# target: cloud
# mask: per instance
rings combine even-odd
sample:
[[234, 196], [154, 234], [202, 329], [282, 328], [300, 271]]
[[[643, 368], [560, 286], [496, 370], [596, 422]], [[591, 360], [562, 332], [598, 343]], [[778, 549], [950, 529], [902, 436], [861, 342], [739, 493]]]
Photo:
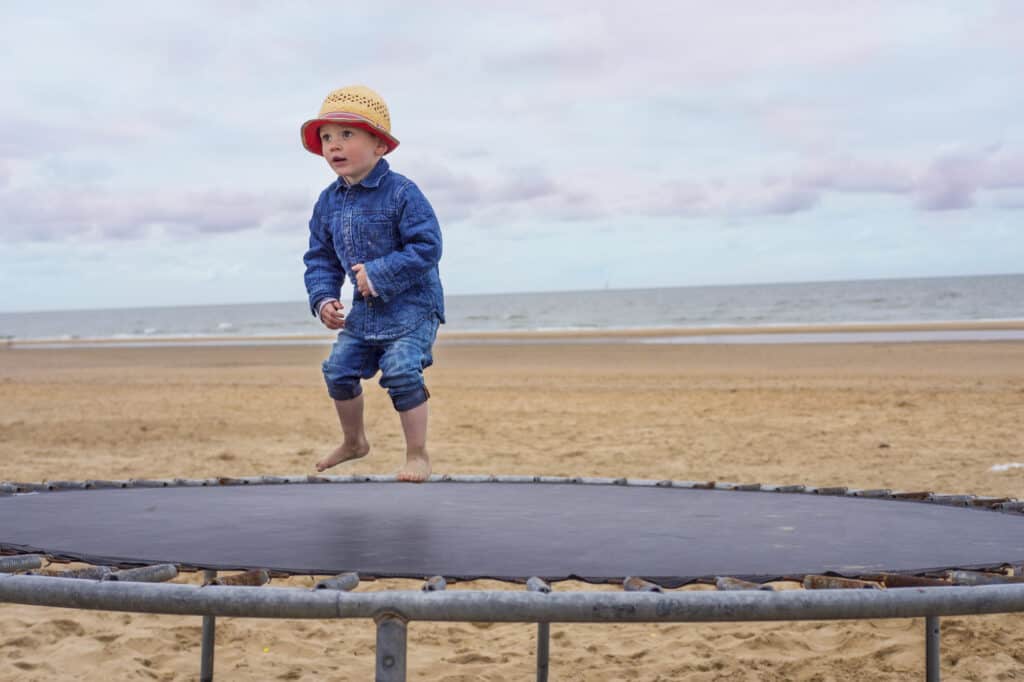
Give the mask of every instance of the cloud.
[[992, 189], [1015, 188], [1024, 188], [1024, 152], [1013, 155], [1001, 157], [991, 160], [984, 169], [982, 176], [981, 183], [984, 187]]
[[915, 184], [913, 169], [906, 165], [891, 161], [845, 157], [825, 159], [813, 163], [807, 168], [797, 172], [796, 181], [800, 184], [824, 190], [854, 193], [906, 193], [912, 190]]
[[544, 172], [538, 169], [508, 169], [501, 184], [490, 192], [490, 199], [499, 202], [518, 202], [529, 201], [559, 193], [559, 187], [554, 181], [544, 175]]
[[986, 160], [974, 156], [957, 154], [940, 157], [931, 162], [918, 181], [915, 191], [917, 196], [916, 205], [926, 210], [959, 210], [974, 206], [974, 195], [979, 187]]
[[141, 192], [71, 189], [57, 193], [34, 190], [7, 191], [0, 196], [0, 236], [6, 241], [40, 242], [74, 240], [131, 240], [157, 236], [187, 236], [210, 235], [256, 229], [277, 224], [284, 215], [304, 226], [308, 218], [309, 207], [306, 202], [295, 197], [269, 193], [260, 194], [216, 191], [182, 192]]
[[617, 179], [598, 174], [567, 174], [554, 179], [539, 168], [502, 168], [492, 178], [470, 173], [456, 174], [447, 166], [420, 164], [413, 169], [424, 179], [421, 184], [444, 218], [489, 229], [509, 223], [529, 221], [568, 221], [633, 218], [704, 218], [708, 217], [793, 215], [815, 209], [828, 194], [876, 194], [903, 196], [916, 208], [927, 211], [964, 210], [978, 204], [979, 191], [994, 192], [990, 205], [1003, 209], [1021, 208], [1015, 197], [1000, 197], [998, 193], [1024, 187], [1024, 154], [1000, 154], [990, 150], [947, 152], [925, 162], [846, 156], [807, 160], [790, 171], [778, 171], [751, 178], [743, 176], [671, 179], [636, 173]]

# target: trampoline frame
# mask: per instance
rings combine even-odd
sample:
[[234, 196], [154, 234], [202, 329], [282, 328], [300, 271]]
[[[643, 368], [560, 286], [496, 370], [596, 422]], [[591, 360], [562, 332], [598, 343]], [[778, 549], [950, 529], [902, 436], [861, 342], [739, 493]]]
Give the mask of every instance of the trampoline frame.
[[[314, 590], [295, 587], [256, 589], [250, 586], [215, 584], [216, 573], [207, 569], [205, 585], [157, 584], [176, 576], [178, 567], [166, 566], [119, 571], [101, 570], [91, 579], [72, 572], [63, 577], [14, 573], [42, 566], [43, 556], [19, 555], [0, 557], [0, 602], [94, 610], [203, 616], [200, 680], [213, 680], [215, 617], [346, 619], [373, 619], [377, 628], [376, 679], [389, 682], [406, 680], [407, 624], [412, 621], [537, 623], [538, 627], [537, 680], [547, 680], [550, 623], [650, 623], [845, 620], [924, 617], [925, 626], [926, 681], [940, 680], [940, 616], [1024, 612], [1024, 579], [1015, 565], [1013, 577], [998, 573], [958, 573], [957, 584], [886, 589], [822, 589], [769, 591], [756, 584], [719, 586], [723, 591], [667, 591], [637, 578], [626, 578], [623, 592], [553, 592], [543, 581], [531, 577], [524, 592], [467, 590], [446, 591], [443, 577], [430, 577], [419, 591], [352, 592], [359, 579], [352, 573], [321, 582]], [[431, 481], [651, 486], [887, 498], [982, 508], [1018, 514], [1024, 511], [1024, 502], [1006, 498], [907, 492], [712, 482], [532, 476], [433, 476]], [[0, 483], [0, 495], [80, 489], [272, 484], [392, 482], [395, 476], [299, 476], [109, 481], [61, 481], [37, 483]], [[840, 580], [828, 584], [847, 587], [870, 587]], [[265, 572], [250, 584], [259, 585], [270, 579]]]

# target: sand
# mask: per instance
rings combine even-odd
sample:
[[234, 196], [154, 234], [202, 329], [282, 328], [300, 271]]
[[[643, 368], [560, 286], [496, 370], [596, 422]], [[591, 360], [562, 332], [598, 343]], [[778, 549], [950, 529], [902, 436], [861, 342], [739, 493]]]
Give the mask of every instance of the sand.
[[[927, 490], [1024, 497], [1024, 469], [991, 472], [992, 465], [1024, 461], [1024, 342], [809, 345], [644, 345], [607, 343], [470, 343], [440, 342], [427, 380], [433, 396], [430, 441], [436, 472], [663, 478]], [[0, 481], [306, 474], [335, 441], [339, 432], [318, 371], [326, 346], [150, 348], [0, 349]], [[551, 680], [899, 680], [923, 678], [923, 622], [902, 619], [862, 622], [642, 625], [552, 625]], [[2, 604], [0, 608], [0, 680], [186, 680], [198, 677], [201, 618], [95, 612]], [[374, 627], [365, 621], [273, 621], [219, 618], [216, 674], [227, 680], [372, 679]], [[411, 624], [408, 678], [419, 680], [529, 680], [534, 674], [535, 625]], [[1009, 680], [1024, 677], [1024, 635], [1020, 616], [943, 618], [943, 680]], [[367, 389], [367, 420], [374, 453], [341, 472], [390, 473], [401, 464], [402, 444], [398, 421], [382, 389], [371, 383]], [[377, 581], [359, 589], [419, 588], [412, 581]], [[482, 581], [450, 589], [508, 587]], [[311, 578], [291, 578], [273, 584], [310, 585]]]

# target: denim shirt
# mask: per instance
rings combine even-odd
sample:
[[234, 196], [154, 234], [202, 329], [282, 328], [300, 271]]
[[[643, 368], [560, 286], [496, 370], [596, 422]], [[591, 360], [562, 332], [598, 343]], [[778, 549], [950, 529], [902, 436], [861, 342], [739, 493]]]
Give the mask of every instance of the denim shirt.
[[427, 199], [412, 181], [390, 170], [386, 160], [380, 159], [371, 172], [360, 182], [350, 186], [340, 177], [323, 191], [315, 205], [309, 225], [309, 249], [305, 254], [305, 281], [312, 313], [317, 316], [317, 304], [324, 299], [338, 298], [345, 276], [355, 285], [354, 264], [363, 263], [377, 297], [364, 297], [355, 289], [351, 306], [346, 312], [345, 331], [368, 340], [392, 340], [409, 332], [425, 319], [434, 316], [444, 323], [444, 302], [438, 267], [442, 251], [442, 240], [438, 221]]

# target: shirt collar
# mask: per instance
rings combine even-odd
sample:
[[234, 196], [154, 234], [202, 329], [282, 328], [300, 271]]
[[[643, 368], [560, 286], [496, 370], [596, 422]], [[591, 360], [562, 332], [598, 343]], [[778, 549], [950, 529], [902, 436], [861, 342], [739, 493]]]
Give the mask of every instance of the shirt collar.
[[[389, 171], [389, 164], [385, 159], [381, 158], [367, 176], [355, 184], [374, 189], [377, 188], [384, 177]], [[346, 188], [347, 184], [342, 177], [338, 177], [336, 181], [336, 188], [341, 189]]]

